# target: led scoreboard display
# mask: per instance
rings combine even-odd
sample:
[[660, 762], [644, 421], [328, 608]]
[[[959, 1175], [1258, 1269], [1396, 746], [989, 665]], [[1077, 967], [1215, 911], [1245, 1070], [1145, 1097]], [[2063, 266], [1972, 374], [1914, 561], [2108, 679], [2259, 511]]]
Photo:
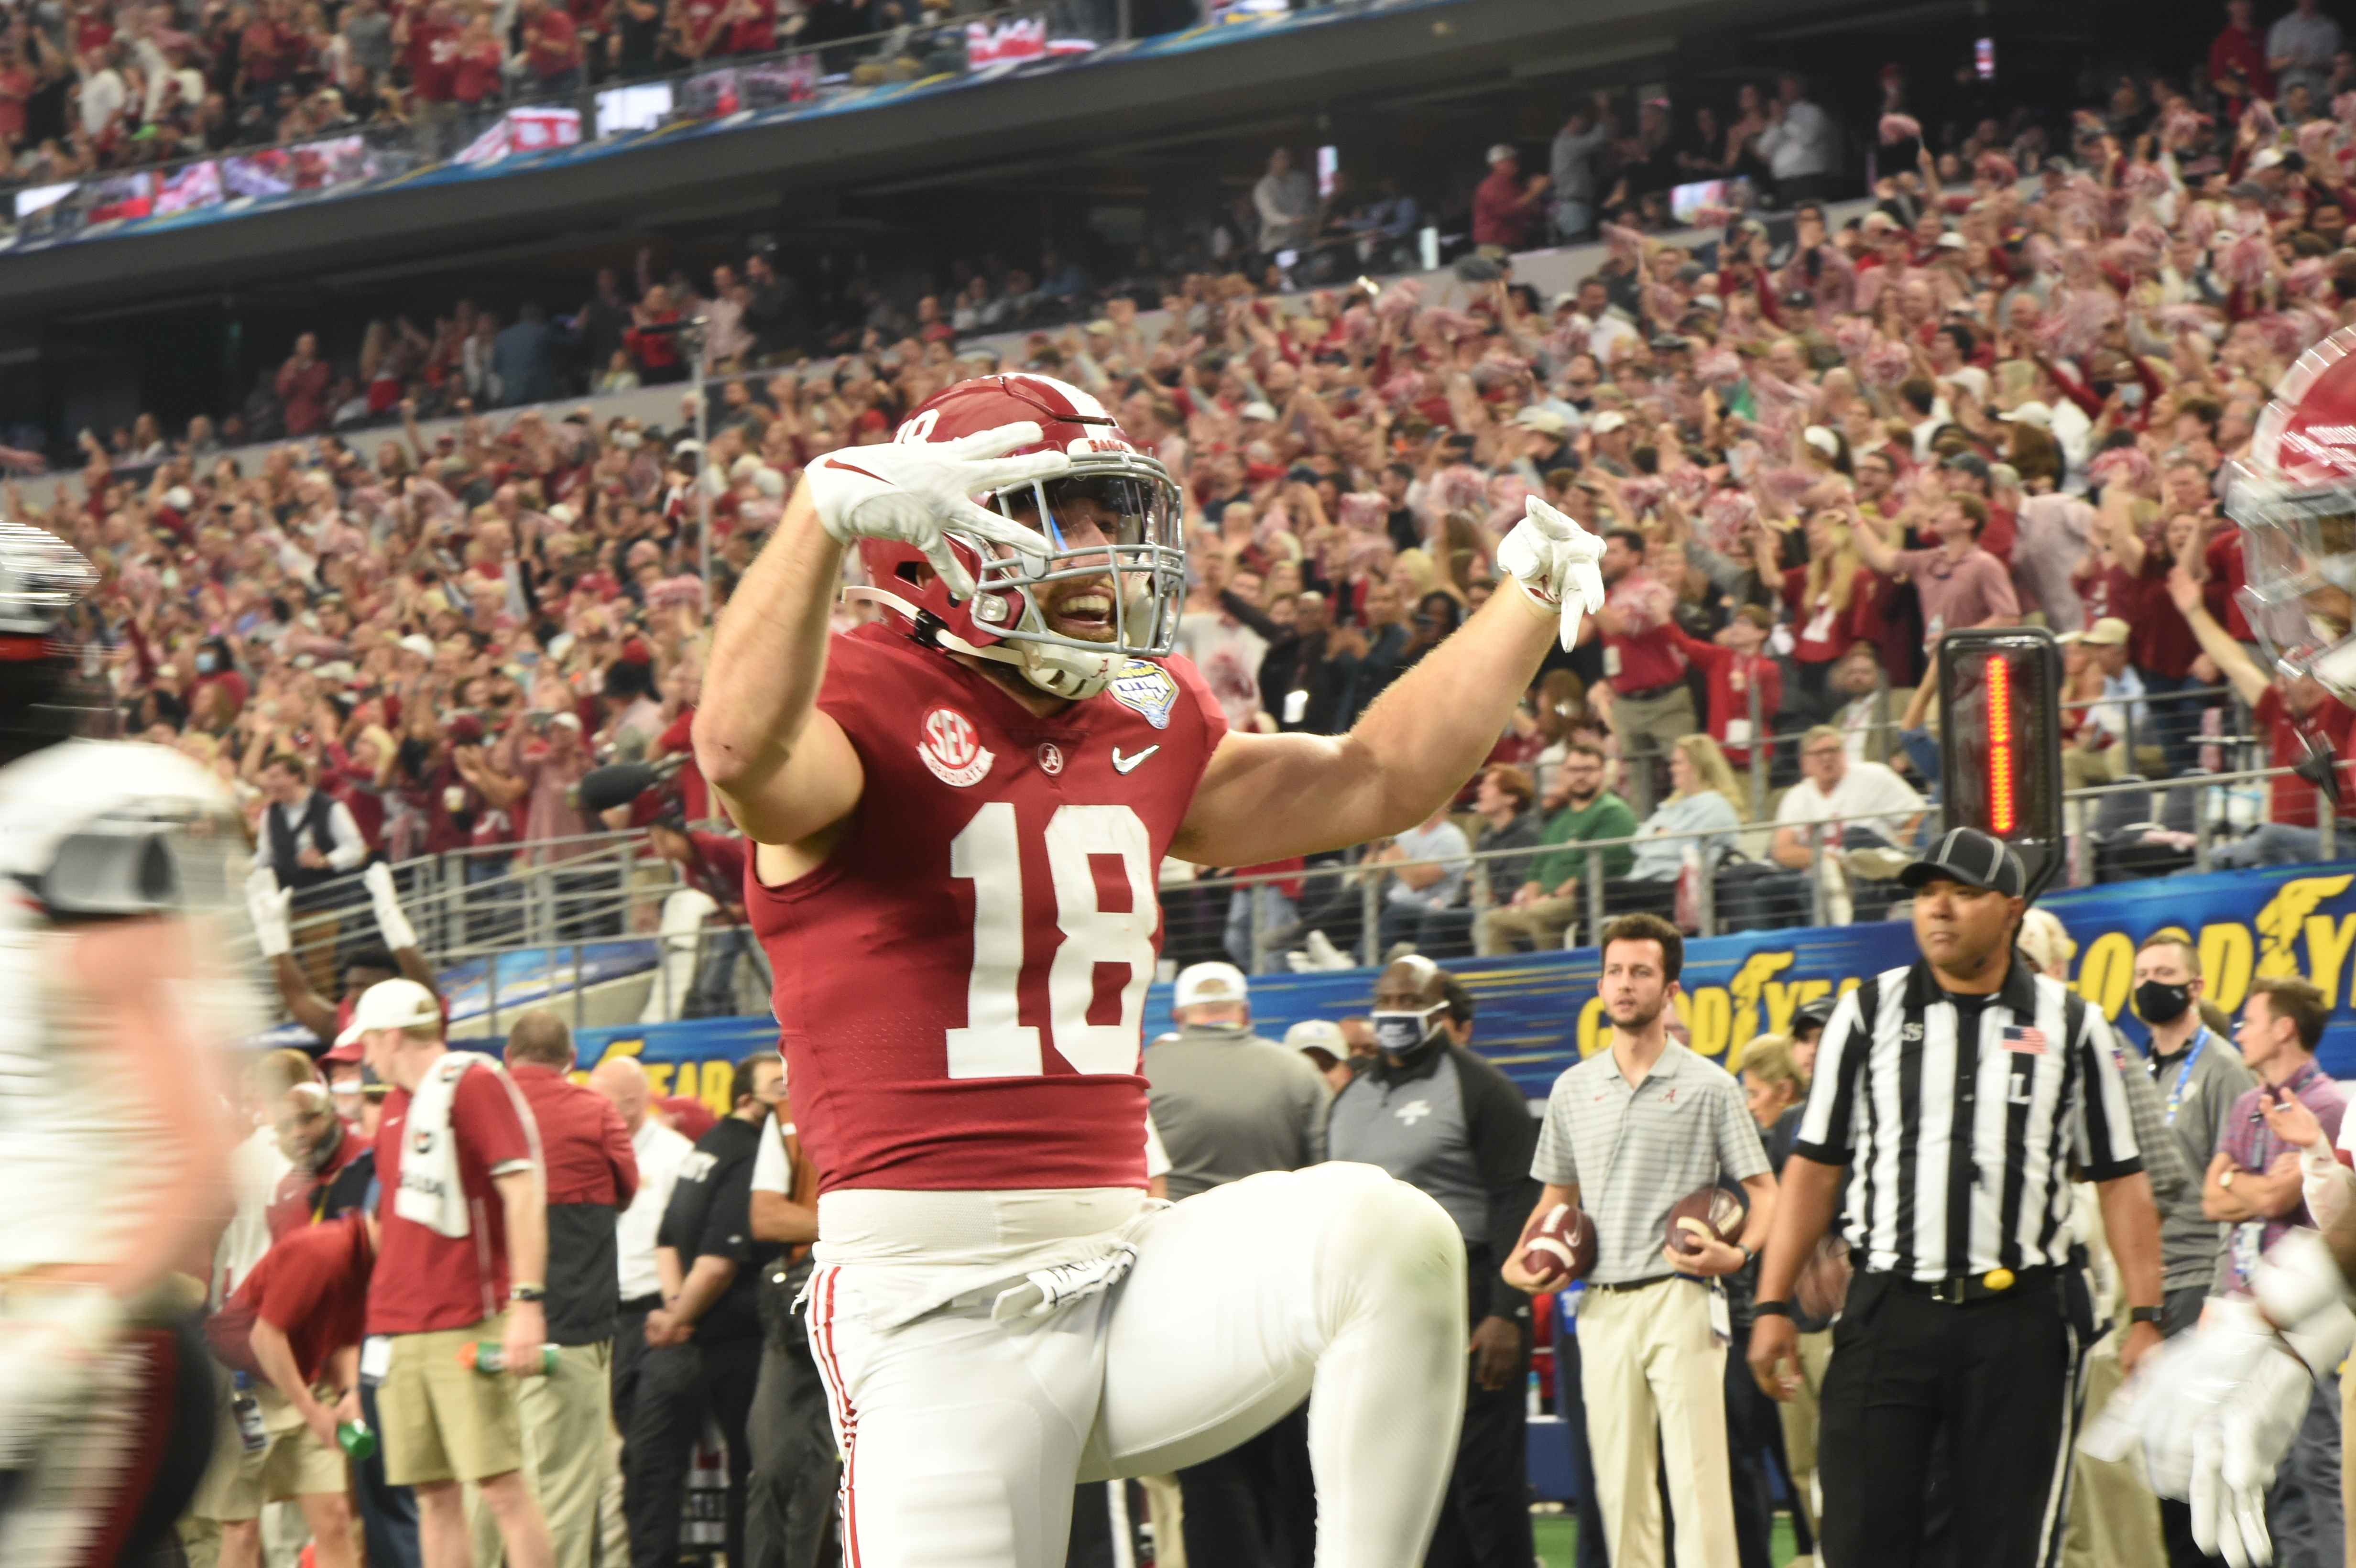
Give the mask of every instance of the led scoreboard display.
[[2064, 861], [2060, 728], [2062, 675], [2059, 645], [2043, 627], [1961, 629], [1945, 635], [1939, 654], [1943, 804], [1946, 827], [1976, 827], [2008, 842], [2021, 858], [2032, 897], [2061, 873]]

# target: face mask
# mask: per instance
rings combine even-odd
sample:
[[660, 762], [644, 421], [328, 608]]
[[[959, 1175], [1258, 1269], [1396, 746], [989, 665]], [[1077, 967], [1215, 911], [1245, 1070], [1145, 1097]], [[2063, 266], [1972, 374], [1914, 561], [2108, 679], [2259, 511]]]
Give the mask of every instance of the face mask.
[[196, 668], [199, 674], [214, 674], [218, 667], [216, 656], [209, 652], [198, 653], [196, 658]]
[[1438, 1029], [1438, 1015], [1446, 1008], [1443, 1002], [1420, 1010], [1376, 1010], [1370, 1016], [1376, 1044], [1381, 1051], [1393, 1056], [1404, 1056], [1415, 1051], [1431, 1038]]
[[2180, 1018], [2192, 1004], [2189, 985], [2176, 985], [2148, 979], [2137, 985], [2134, 993], [2135, 1009], [2138, 1017], [2148, 1024], [2166, 1025]]

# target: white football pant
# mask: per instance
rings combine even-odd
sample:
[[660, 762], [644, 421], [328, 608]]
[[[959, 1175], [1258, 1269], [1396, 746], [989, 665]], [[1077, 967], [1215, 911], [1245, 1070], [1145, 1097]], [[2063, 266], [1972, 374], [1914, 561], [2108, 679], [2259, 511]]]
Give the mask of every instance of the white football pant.
[[1074, 1301], [1044, 1317], [993, 1322], [991, 1300], [967, 1296], [894, 1328], [895, 1307], [938, 1285], [940, 1273], [919, 1264], [847, 1263], [821, 1265], [809, 1287], [809, 1332], [845, 1460], [842, 1490], [846, 1568], [1062, 1568], [1076, 1482], [1169, 1472], [1215, 1456], [1256, 1434], [1306, 1398], [1319, 1510], [1318, 1568], [1410, 1568], [1423, 1560], [1455, 1456], [1468, 1371], [1464, 1245], [1455, 1224], [1431, 1198], [1370, 1166], [1335, 1163], [1254, 1176], [1146, 1215], [1125, 1232], [1138, 1249], [1134, 1268], [1113, 1290]]

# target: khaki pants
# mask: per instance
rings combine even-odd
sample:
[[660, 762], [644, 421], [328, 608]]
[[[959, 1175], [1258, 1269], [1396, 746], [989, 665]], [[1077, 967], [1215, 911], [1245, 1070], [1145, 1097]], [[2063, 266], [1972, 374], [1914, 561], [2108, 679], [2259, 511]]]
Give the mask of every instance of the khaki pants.
[[1540, 897], [1519, 908], [1498, 906], [1476, 915], [1473, 929], [1474, 950], [1477, 955], [1493, 956], [1519, 951], [1525, 945], [1541, 952], [1562, 947], [1565, 932], [1581, 917], [1585, 901], [1583, 896]]
[[500, 1341], [504, 1317], [486, 1319], [464, 1328], [391, 1336], [389, 1368], [376, 1393], [386, 1479], [396, 1487], [445, 1481], [481, 1481], [519, 1468], [522, 1460], [516, 1379], [507, 1374], [485, 1374], [462, 1365], [458, 1353], [468, 1342]]
[[1588, 1435], [1611, 1563], [1617, 1568], [1661, 1568], [1666, 1561], [1658, 1488], [1660, 1454], [1666, 1453], [1670, 1502], [1678, 1521], [1676, 1550], [1677, 1568], [1721, 1568], [1739, 1560], [1733, 1527], [1723, 1379], [1728, 1348], [1709, 1328], [1707, 1288], [1679, 1278], [1629, 1291], [1587, 1289], [1580, 1304], [1578, 1324]]
[[1820, 1388], [1832, 1354], [1832, 1332], [1829, 1328], [1798, 1336], [1800, 1384], [1790, 1399], [1778, 1404], [1787, 1465], [1795, 1494], [1794, 1505], [1804, 1511], [1814, 1539], [1819, 1529], [1816, 1477]]
[[[552, 1374], [523, 1380], [515, 1387], [523, 1473], [546, 1518], [556, 1564], [586, 1566], [595, 1561], [599, 1504], [610, 1456], [612, 1342], [562, 1346], [558, 1368]], [[497, 1568], [503, 1559], [503, 1544], [496, 1516], [489, 1508], [477, 1505], [470, 1519], [476, 1568]]]
[[229, 1374], [216, 1366], [220, 1408], [211, 1462], [190, 1504], [191, 1514], [215, 1522], [241, 1522], [258, 1519], [267, 1502], [288, 1500], [305, 1494], [343, 1494], [348, 1487], [347, 1461], [340, 1450], [323, 1444], [284, 1394], [265, 1380], [251, 1381], [269, 1440], [261, 1451], [246, 1451], [230, 1404], [233, 1391]]
[[[2159, 1564], [2169, 1561], [2157, 1503], [2137, 1462], [2100, 1462], [2082, 1453], [2075, 1456], [2075, 1474], [2062, 1556], [2063, 1568], [2134, 1568], [2146, 1563]], [[2088, 1354], [2085, 1370], [2085, 1413], [2089, 1421], [2100, 1412], [2124, 1380], [2116, 1332], [2105, 1336]]]
[[1665, 769], [1666, 754], [1679, 739], [1700, 731], [1689, 688], [1681, 683], [1661, 695], [1642, 699], [1616, 698], [1612, 706], [1609, 726], [1620, 740], [1623, 773], [1623, 795], [1641, 821], [1667, 792], [1656, 776], [1656, 759]]

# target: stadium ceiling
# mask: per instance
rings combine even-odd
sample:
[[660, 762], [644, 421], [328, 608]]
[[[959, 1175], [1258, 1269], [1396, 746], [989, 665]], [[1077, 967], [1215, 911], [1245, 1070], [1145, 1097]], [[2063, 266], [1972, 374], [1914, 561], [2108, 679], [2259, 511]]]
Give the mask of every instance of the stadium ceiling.
[[158, 235], [107, 239], [0, 259], [0, 331], [14, 337], [59, 317], [114, 313], [135, 302], [211, 293], [225, 300], [274, 288], [391, 278], [410, 265], [443, 270], [454, 256], [509, 257], [544, 246], [610, 240], [734, 218], [787, 235], [812, 208], [818, 224], [841, 223], [836, 197], [1001, 177], [1029, 165], [1160, 150], [1167, 154], [1265, 123], [1293, 123], [1328, 105], [1381, 106], [1478, 101], [1540, 80], [1572, 88], [1620, 80], [1646, 61], [1676, 59], [1682, 69], [1805, 62], [1808, 33], [1944, 10], [1985, 12], [1987, 0], [1880, 8], [1813, 0], [1458, 0], [1454, 5], [1405, 8], [1228, 47], [1084, 69], [633, 151], [573, 165], [470, 183], [378, 193]]

